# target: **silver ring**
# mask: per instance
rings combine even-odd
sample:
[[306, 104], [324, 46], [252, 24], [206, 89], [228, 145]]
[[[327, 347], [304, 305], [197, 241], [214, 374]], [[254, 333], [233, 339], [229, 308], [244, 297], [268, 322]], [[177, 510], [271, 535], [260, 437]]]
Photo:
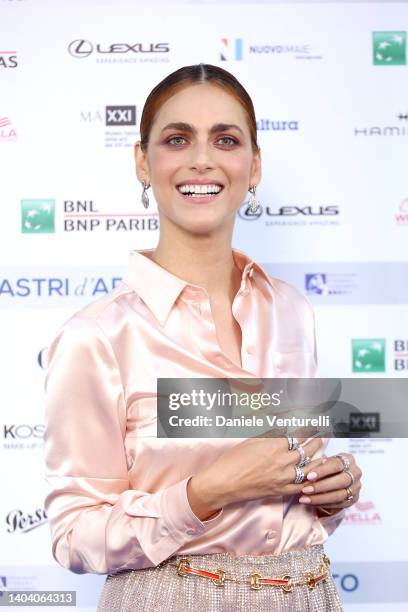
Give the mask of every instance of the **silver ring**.
[[301, 445], [299, 445], [296, 449], [300, 454], [300, 458], [298, 462], [297, 463], [298, 466], [301, 467], [304, 465], [305, 465], [306, 453], [304, 447]]
[[334, 456], [338, 458], [341, 460], [341, 461], [343, 465], [343, 471], [345, 471], [349, 469], [350, 467], [350, 462], [347, 456], [343, 454], [338, 454]]
[[305, 477], [305, 475], [302, 469], [297, 465], [294, 466], [294, 467], [296, 475], [295, 478], [294, 483], [296, 484], [300, 484], [304, 481]]
[[303, 467], [311, 462], [311, 459], [307, 456], [305, 456], [303, 460], [298, 465], [299, 467]]
[[294, 438], [290, 436], [287, 436], [288, 445], [288, 449], [290, 452], [293, 448]]
[[351, 477], [349, 478], [351, 479], [350, 486], [352, 486], [355, 482], [355, 478], [351, 471], [349, 470], [343, 470], [345, 474], [346, 474]]

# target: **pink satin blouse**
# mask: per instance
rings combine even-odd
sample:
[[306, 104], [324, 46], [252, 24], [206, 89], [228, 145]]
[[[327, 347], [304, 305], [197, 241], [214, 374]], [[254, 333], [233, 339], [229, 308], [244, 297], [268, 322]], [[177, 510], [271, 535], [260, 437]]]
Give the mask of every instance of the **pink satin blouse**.
[[233, 249], [233, 256], [242, 273], [241, 286], [234, 299], [232, 309], [242, 331], [242, 369], [233, 363], [219, 348], [207, 291], [175, 276], [149, 258], [150, 250], [133, 252], [121, 284], [71, 317], [60, 329], [48, 352], [45, 422], [45, 478], [49, 488], [45, 501], [51, 532], [53, 556], [60, 565], [76, 573], [113, 574], [120, 570], [152, 567], [176, 553], [200, 554], [226, 552], [237, 555], [277, 554], [290, 549], [323, 543], [341, 521], [343, 512], [333, 517], [318, 518], [314, 509], [295, 502], [284, 516], [287, 499], [270, 497], [227, 505], [210, 520], [200, 521], [189, 505], [186, 489], [188, 479], [231, 445], [240, 443], [243, 439], [160, 439], [156, 437], [156, 385], [158, 377], [311, 377], [316, 375], [314, 316], [310, 304], [295, 288], [270, 276], [242, 252]]

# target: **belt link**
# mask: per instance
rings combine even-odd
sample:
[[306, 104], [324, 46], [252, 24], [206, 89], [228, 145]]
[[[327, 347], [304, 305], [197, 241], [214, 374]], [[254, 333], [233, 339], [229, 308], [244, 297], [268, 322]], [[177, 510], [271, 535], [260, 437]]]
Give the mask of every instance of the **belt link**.
[[[190, 574], [208, 578], [217, 586], [224, 587], [227, 580], [239, 584], [249, 584], [250, 588], [254, 590], [259, 590], [264, 586], [278, 586], [285, 592], [291, 592], [294, 586], [307, 586], [309, 590], [313, 590], [318, 583], [326, 581], [329, 575], [330, 558], [324, 553], [321, 565], [319, 569], [320, 574], [315, 574], [312, 572], [308, 572], [305, 580], [293, 581], [290, 575], [286, 575], [279, 579], [264, 578], [256, 571], [251, 572], [248, 580], [241, 580], [231, 576], [227, 576], [224, 568], [217, 568], [216, 573], [191, 567], [189, 559], [185, 557], [181, 558], [177, 563], [167, 563], [169, 565], [177, 567], [177, 572], [179, 576], [186, 577]], [[161, 567], [166, 565], [166, 560], [156, 566]]]

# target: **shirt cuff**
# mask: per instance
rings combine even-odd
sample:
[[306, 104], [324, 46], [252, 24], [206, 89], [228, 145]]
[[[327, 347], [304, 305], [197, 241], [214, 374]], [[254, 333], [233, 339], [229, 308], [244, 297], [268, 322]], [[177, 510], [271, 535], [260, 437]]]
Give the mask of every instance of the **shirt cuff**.
[[340, 524], [345, 516], [346, 509], [344, 508], [332, 515], [319, 516], [318, 517], [316, 513], [316, 519], [319, 520], [322, 525], [328, 534], [331, 535]]
[[190, 536], [198, 536], [204, 533], [210, 527], [217, 523], [222, 513], [222, 507], [215, 517], [202, 521], [194, 514], [189, 503], [187, 493], [187, 485], [192, 475], [171, 486], [164, 490], [162, 498], [162, 502], [165, 512], [165, 516], [170, 522], [174, 532], [182, 534], [186, 534]]

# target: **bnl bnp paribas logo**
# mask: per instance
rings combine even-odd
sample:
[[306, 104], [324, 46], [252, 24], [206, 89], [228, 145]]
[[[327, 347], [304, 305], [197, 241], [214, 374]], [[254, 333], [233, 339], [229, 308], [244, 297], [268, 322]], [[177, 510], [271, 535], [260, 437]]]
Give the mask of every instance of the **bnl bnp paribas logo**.
[[21, 202], [21, 229], [22, 233], [36, 234], [53, 233], [55, 232], [55, 200], [51, 199], [23, 199]]
[[385, 339], [380, 339], [352, 339], [352, 371], [355, 373], [376, 373], [385, 372], [386, 367], [385, 362], [385, 353], [386, 343]]
[[406, 31], [383, 31], [381, 32], [373, 32], [373, 65], [406, 65]]

